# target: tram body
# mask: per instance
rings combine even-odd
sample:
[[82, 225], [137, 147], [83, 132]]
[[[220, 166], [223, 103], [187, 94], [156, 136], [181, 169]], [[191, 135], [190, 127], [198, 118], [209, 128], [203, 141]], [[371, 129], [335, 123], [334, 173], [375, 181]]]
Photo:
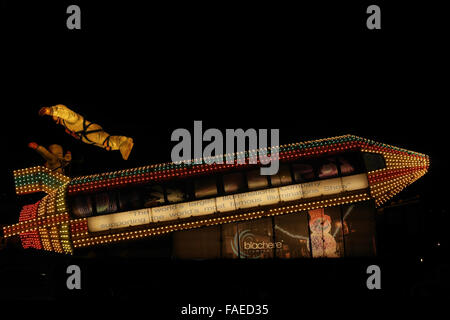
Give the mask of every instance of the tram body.
[[[230, 164], [211, 163], [211, 159], [203, 159], [202, 163], [170, 163], [73, 178], [54, 173], [42, 167], [17, 170], [14, 173], [17, 195], [42, 191], [48, 194], [37, 203], [23, 207], [17, 224], [4, 227], [4, 237], [20, 236], [24, 248], [32, 248], [71, 254], [86, 247], [111, 245], [115, 243], [171, 235], [172, 256], [185, 259], [229, 258], [279, 258], [369, 256], [376, 256], [376, 236], [375, 211], [393, 196], [425, 174], [429, 167], [429, 157], [423, 154], [387, 145], [351, 135], [337, 137], [281, 146], [269, 151], [281, 162], [278, 174], [270, 176], [260, 175], [260, 164], [251, 164], [258, 150], [245, 153], [246, 162]], [[231, 155], [220, 155], [224, 159]]]

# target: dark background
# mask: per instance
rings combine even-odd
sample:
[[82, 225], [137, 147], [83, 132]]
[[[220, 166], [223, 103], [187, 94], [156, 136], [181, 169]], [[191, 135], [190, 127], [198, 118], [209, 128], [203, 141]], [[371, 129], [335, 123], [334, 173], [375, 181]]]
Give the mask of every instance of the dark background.
[[[447, 227], [450, 215], [447, 202], [448, 160], [447, 123], [448, 51], [445, 12], [438, 2], [394, 1], [354, 2], [346, 1], [307, 1], [296, 4], [265, 2], [209, 2], [153, 4], [144, 5], [140, 2], [36, 1], [1, 1], [1, 131], [2, 151], [0, 224], [16, 223], [23, 200], [15, 196], [11, 170], [42, 164], [41, 158], [26, 146], [32, 140], [45, 146], [58, 142], [73, 153], [72, 176], [170, 161], [171, 132], [179, 127], [193, 130], [193, 120], [203, 120], [203, 128], [279, 128], [281, 144], [350, 133], [429, 155], [432, 161], [429, 173], [394, 199], [396, 203], [420, 199], [412, 204], [399, 207], [402, 215], [421, 214], [420, 234], [401, 240], [408, 249], [376, 263], [386, 265], [385, 291], [380, 293], [366, 292], [364, 267], [371, 261], [309, 262], [263, 262], [255, 266], [243, 263], [213, 262], [202, 263], [155, 261], [147, 259], [124, 261], [104, 257], [95, 261], [55, 256], [47, 253], [16, 251], [1, 254], [2, 279], [8, 279], [5, 297], [23, 299], [90, 298], [94, 296], [109, 298], [142, 296], [153, 283], [150, 277], [144, 286], [138, 278], [152, 266], [164, 273], [155, 286], [170, 296], [176, 291], [172, 306], [189, 302], [186, 296], [196, 297], [200, 303], [213, 296], [216, 303], [229, 303], [230, 291], [237, 292], [231, 301], [250, 303], [255, 300], [269, 302], [284, 310], [293, 306], [280, 298], [281, 284], [272, 276], [268, 282], [253, 282], [243, 276], [247, 269], [280, 274], [296, 279], [308, 291], [315, 285], [311, 277], [298, 277], [312, 272], [324, 281], [323, 287], [338, 297], [340, 292], [346, 295], [410, 295], [417, 283], [432, 284], [419, 294], [448, 295], [449, 284]], [[37, 113], [41, 106], [64, 104], [103, 126], [110, 133], [134, 137], [135, 145], [128, 161], [123, 161], [119, 153], [107, 151], [75, 141], [49, 118], [40, 118]], [[64, 290], [64, 267], [73, 262], [84, 264], [90, 275], [86, 289], [79, 294]], [[382, 12], [382, 30], [366, 30], [366, 9], [369, 4], [379, 4]], [[77, 3], [81, 9], [82, 30], [66, 30], [66, 7]], [[231, 268], [232, 275], [250, 282], [234, 286], [238, 289], [222, 290], [231, 280], [225, 277], [213, 284], [206, 277], [210, 275], [217, 279]], [[182, 263], [194, 273], [192, 277], [173, 277]], [[127, 281], [130, 270], [137, 277]], [[171, 290], [167, 289], [163, 281], [166, 276]]]

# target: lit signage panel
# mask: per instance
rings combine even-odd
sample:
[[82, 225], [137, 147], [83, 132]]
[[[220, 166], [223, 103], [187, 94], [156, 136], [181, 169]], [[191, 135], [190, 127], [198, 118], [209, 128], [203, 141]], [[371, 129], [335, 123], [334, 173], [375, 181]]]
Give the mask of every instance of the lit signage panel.
[[[186, 203], [184, 203], [188, 205], [188, 209], [187, 209], [191, 216], [198, 216], [210, 214], [214, 213], [217, 211], [216, 206], [216, 200], [217, 199], [214, 198], [210, 199], [202, 200]], [[179, 216], [180, 218], [184, 217], [181, 212], [179, 212]]]
[[341, 178], [332, 178], [334, 179], [329, 179], [311, 182], [301, 184], [304, 198], [310, 198], [317, 197], [325, 195], [330, 195], [342, 192], [342, 183]]
[[178, 218], [177, 205], [173, 204], [175, 205], [169, 205], [165, 206], [155, 207], [151, 209], [151, 214], [154, 222], [166, 221], [173, 220]]
[[236, 207], [234, 197], [233, 195], [228, 195], [230, 196], [225, 196], [216, 198], [216, 207], [218, 212], [227, 212], [236, 210]]
[[127, 227], [145, 224], [152, 222], [149, 207], [144, 209], [124, 212], [106, 215], [92, 217], [88, 218], [88, 228], [89, 232], [94, 232]]
[[310, 198], [328, 195], [338, 194], [345, 191], [351, 191], [368, 188], [367, 174], [358, 174], [350, 176], [323, 180], [262, 190], [208, 199], [149, 208], [93, 217], [88, 218], [88, 227], [90, 232], [94, 232], [139, 225], [146, 224], [153, 222], [169, 221], [183, 218], [233, 211], [239, 209], [251, 208], [279, 203], [281, 201], [292, 201], [304, 198]]
[[356, 174], [358, 175], [354, 175], [340, 178], [342, 179], [343, 191], [351, 191], [368, 188], [369, 187], [368, 183], [367, 176], [366, 174]]
[[268, 189], [251, 192], [239, 194], [234, 195], [235, 203], [237, 209], [254, 207], [268, 205], [278, 203], [280, 200], [278, 188], [271, 188], [273, 189]]
[[299, 184], [295, 185], [284, 186], [277, 189], [279, 189], [280, 200], [283, 201], [292, 201], [301, 199], [303, 196], [302, 186]]

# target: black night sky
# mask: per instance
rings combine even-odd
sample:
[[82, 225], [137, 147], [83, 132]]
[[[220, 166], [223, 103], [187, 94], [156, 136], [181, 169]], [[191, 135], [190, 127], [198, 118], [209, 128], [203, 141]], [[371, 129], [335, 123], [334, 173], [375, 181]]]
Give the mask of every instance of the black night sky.
[[[193, 120], [203, 120], [203, 128], [279, 128], [281, 144], [350, 133], [431, 156], [431, 167], [428, 174], [393, 199], [397, 202], [419, 197], [419, 204], [401, 210], [421, 211], [427, 220], [419, 238], [410, 239], [412, 248], [400, 260], [411, 269], [408, 280], [433, 274], [436, 266], [444, 266], [437, 284], [425, 290], [425, 294], [438, 295], [449, 290], [448, 258], [442, 253], [449, 249], [447, 228], [450, 212], [448, 205], [448, 140], [447, 126], [448, 49], [445, 38], [443, 14], [439, 8], [423, 4], [395, 5], [377, 1], [383, 9], [383, 30], [365, 31], [365, 2], [355, 5], [336, 3], [306, 4], [296, 7], [271, 3], [172, 4], [140, 6], [139, 2], [107, 3], [96, 5], [83, 1], [75, 1], [82, 9], [82, 31], [68, 31], [65, 26], [67, 2], [33, 3], [2, 1], [1, 78], [2, 150], [0, 224], [17, 223], [22, 200], [14, 194], [12, 170], [42, 164], [41, 157], [26, 146], [31, 140], [45, 146], [56, 142], [73, 153], [72, 176], [94, 173], [170, 161], [171, 133], [176, 128], [193, 129]], [[107, 132], [134, 137], [135, 145], [128, 161], [122, 160], [119, 152], [109, 152], [76, 141], [50, 118], [38, 117], [40, 107], [64, 104], [85, 115], [88, 120], [101, 124]], [[62, 265], [70, 262], [54, 256], [13, 251], [0, 253], [1, 279], [22, 277], [26, 273], [34, 284], [6, 285], [13, 293], [12, 298], [49, 299], [72, 296], [60, 287], [57, 275], [41, 285], [30, 273], [41, 273], [52, 260]], [[248, 296], [271, 303], [278, 302], [271, 290], [278, 287], [274, 285], [269, 289], [247, 290], [231, 300], [249, 304]], [[87, 297], [98, 294], [109, 299], [110, 292], [106, 284], [90, 279]], [[426, 270], [418, 267], [416, 259], [424, 256], [429, 265]], [[119, 277], [117, 288], [128, 287], [123, 278]], [[141, 292], [137, 284], [130, 280], [129, 286]], [[440, 253], [432, 246], [437, 242], [441, 244]], [[22, 295], [21, 286], [31, 294]], [[286, 270], [294, 270], [293, 265], [285, 265]], [[399, 292], [394, 284], [391, 294]], [[348, 262], [351, 268], [360, 262]], [[352, 295], [352, 286], [344, 292]], [[397, 277], [391, 274], [385, 282]], [[91, 275], [97, 272], [91, 265]], [[308, 265], [305, 269], [319, 268]]]

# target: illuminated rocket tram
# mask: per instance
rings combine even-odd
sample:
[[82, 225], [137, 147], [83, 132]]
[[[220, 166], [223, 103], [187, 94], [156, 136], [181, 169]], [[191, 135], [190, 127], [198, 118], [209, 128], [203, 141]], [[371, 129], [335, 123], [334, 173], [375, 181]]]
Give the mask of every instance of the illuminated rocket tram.
[[[429, 167], [429, 156], [351, 135], [285, 145], [271, 149], [270, 153], [279, 159], [279, 170], [276, 175], [268, 176], [260, 175], [261, 164], [250, 164], [251, 158], [257, 159], [258, 149], [240, 154], [246, 158], [246, 164], [237, 164], [238, 154], [219, 156], [196, 163], [168, 163], [79, 177], [71, 179], [41, 166], [13, 171], [17, 195], [43, 191], [47, 193], [39, 202], [22, 207], [18, 223], [3, 228], [4, 237], [20, 237], [23, 248], [33, 248], [69, 254], [90, 246], [110, 246], [114, 243], [149, 238], [171, 237], [172, 256], [184, 259], [234, 258], [287, 258], [375, 256], [377, 248], [375, 214], [378, 207], [425, 174]], [[211, 163], [216, 158], [224, 159], [223, 164]], [[235, 164], [225, 164], [231, 155]]]

